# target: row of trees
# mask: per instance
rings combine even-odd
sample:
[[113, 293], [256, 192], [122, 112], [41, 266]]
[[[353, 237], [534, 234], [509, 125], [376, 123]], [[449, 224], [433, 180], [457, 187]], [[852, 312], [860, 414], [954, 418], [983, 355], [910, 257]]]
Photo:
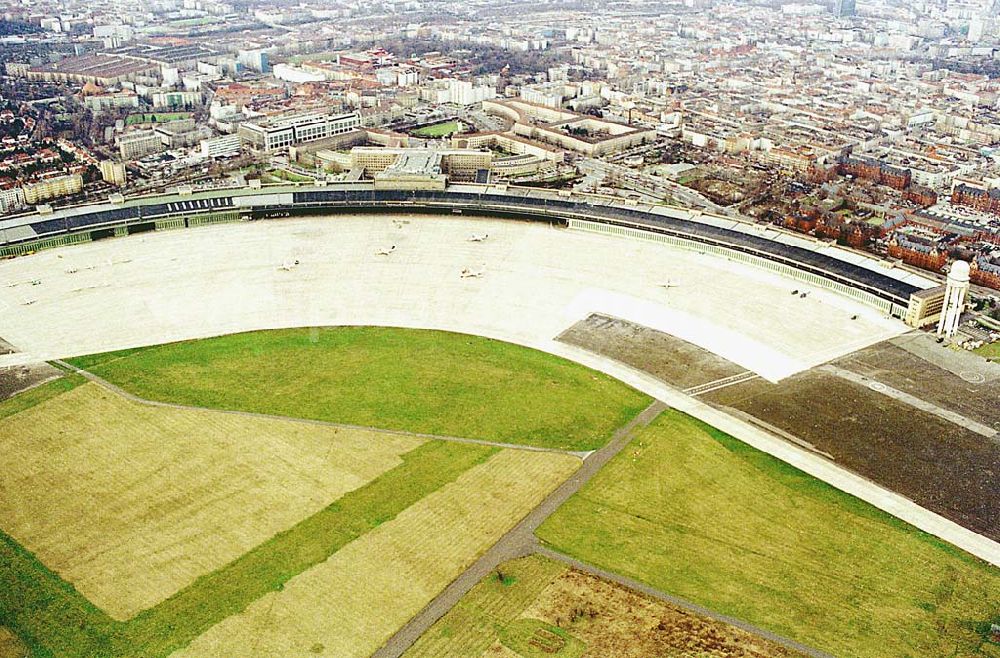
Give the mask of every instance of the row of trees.
[[526, 74], [544, 72], [549, 68], [572, 62], [567, 55], [553, 49], [529, 51], [525, 52], [508, 50], [490, 45], [465, 42], [444, 41], [434, 38], [407, 39], [398, 38], [390, 40], [372, 42], [363, 47], [381, 47], [401, 58], [419, 57], [435, 51], [454, 56], [470, 65], [474, 75], [482, 75], [499, 73], [507, 66], [510, 74]]

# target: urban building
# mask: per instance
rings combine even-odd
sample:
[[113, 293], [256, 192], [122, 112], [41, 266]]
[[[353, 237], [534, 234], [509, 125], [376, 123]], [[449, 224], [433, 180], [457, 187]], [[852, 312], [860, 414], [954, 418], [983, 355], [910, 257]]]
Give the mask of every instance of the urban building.
[[25, 185], [23, 189], [25, 203], [31, 205], [37, 204], [50, 199], [77, 193], [83, 190], [83, 180], [81, 175], [77, 174], [58, 176], [43, 180], [36, 183]]
[[154, 130], [140, 130], [122, 134], [117, 138], [117, 142], [121, 158], [126, 161], [138, 159], [147, 155], [161, 151], [163, 147], [161, 136]]
[[218, 158], [239, 156], [241, 149], [241, 141], [239, 135], [233, 134], [202, 140], [200, 143], [201, 156], [208, 158]]
[[918, 328], [938, 323], [941, 318], [944, 305], [946, 286], [940, 286], [917, 291], [911, 294], [904, 322], [911, 327]]
[[348, 133], [360, 127], [361, 119], [357, 113], [334, 115], [315, 112], [303, 114], [281, 116], [257, 121], [247, 121], [240, 124], [237, 131], [243, 144], [256, 151], [269, 152], [302, 143], [314, 141]]
[[128, 91], [118, 93], [89, 95], [83, 98], [84, 105], [90, 109], [94, 114], [99, 114], [105, 111], [126, 108], [139, 108], [139, 98], [135, 93]]
[[253, 50], [242, 50], [238, 51], [237, 58], [238, 63], [247, 69], [260, 73], [266, 73], [270, 72], [270, 68], [269, 59], [266, 51], [258, 49]]
[[100, 163], [99, 168], [104, 181], [120, 186], [125, 185], [127, 180], [126, 168], [124, 163], [110, 160], [105, 160]]
[[590, 157], [598, 157], [620, 151], [652, 141], [656, 138], [656, 129], [633, 126], [609, 121], [595, 117], [515, 100], [489, 100], [483, 102], [483, 108], [486, 112], [505, 117], [513, 122], [512, 132], [521, 137], [546, 143]]
[[149, 62], [110, 56], [103, 54], [94, 54], [77, 57], [72, 57], [30, 68], [26, 73], [28, 80], [38, 80], [50, 82], [89, 83], [106, 86], [132, 80], [144, 76], [156, 75], [159, 69], [158, 65]]
[[839, 17], [848, 17], [856, 15], [856, 0], [835, 0], [835, 14]]
[[24, 207], [25, 203], [24, 191], [20, 186], [6, 189], [0, 189], [0, 213], [9, 213], [14, 212]]
[[377, 175], [388, 171], [387, 177], [408, 175], [419, 171], [425, 174], [433, 174], [432, 178], [437, 182], [437, 175], [444, 175], [448, 178], [461, 181], [474, 181], [480, 171], [489, 171], [493, 154], [489, 150], [358, 147], [351, 149], [351, 169], [362, 171], [365, 177], [379, 179]]

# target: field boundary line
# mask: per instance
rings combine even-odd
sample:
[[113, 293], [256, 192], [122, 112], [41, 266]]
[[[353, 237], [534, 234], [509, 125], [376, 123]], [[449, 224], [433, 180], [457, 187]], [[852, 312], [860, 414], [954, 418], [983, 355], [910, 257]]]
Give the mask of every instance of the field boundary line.
[[435, 440], [525, 451], [561, 454], [574, 456], [584, 460], [596, 451], [575, 451], [470, 438], [415, 432], [403, 430], [345, 423], [230, 409], [219, 409], [151, 400], [136, 395], [88, 371], [61, 360], [56, 360], [52, 362], [83, 376], [92, 382], [119, 396], [136, 403], [149, 406], [182, 410], [234, 415], [257, 419], [293, 422], [340, 429], [368, 431], [427, 440]]
[[836, 658], [829, 654], [749, 623], [740, 619], [716, 612], [701, 605], [662, 591], [639, 581], [582, 561], [555, 550], [545, 544], [539, 544], [536, 548], [535, 553], [591, 575], [614, 582], [629, 589], [655, 598], [691, 613], [730, 625], [814, 658]]

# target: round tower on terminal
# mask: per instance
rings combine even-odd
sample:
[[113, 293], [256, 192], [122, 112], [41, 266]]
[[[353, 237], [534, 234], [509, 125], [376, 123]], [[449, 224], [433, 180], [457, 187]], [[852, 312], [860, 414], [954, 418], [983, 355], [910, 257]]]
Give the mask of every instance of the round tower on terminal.
[[961, 315], [964, 310], [970, 286], [970, 267], [967, 261], [957, 260], [952, 265], [947, 278], [944, 304], [937, 330], [937, 335], [949, 337], [954, 336], [958, 329]]

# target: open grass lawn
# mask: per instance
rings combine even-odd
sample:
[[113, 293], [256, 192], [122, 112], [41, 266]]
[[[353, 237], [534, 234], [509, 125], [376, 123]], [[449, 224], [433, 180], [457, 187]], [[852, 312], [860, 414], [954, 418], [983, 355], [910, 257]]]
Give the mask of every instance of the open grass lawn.
[[447, 136], [453, 133], [461, 131], [462, 127], [461, 123], [457, 121], [450, 121], [422, 127], [411, 132], [415, 137], [437, 138]]
[[266, 172], [265, 175], [273, 180], [270, 182], [311, 182], [315, 180], [314, 178], [296, 173], [288, 170], [280, 169], [271, 169]]
[[667, 603], [537, 555], [506, 562], [479, 583], [409, 649], [404, 658], [463, 658], [467, 656], [502, 656], [511, 649], [522, 657], [643, 658], [654, 656], [716, 658], [790, 658], [799, 654], [724, 623], [702, 618]]
[[227, 658], [233, 656], [308, 656], [310, 652], [338, 658], [362, 658], [372, 653], [550, 492], [578, 468], [580, 459], [562, 454], [506, 449], [496, 454], [345, 547], [320, 564], [288, 582], [282, 590], [262, 597], [240, 614], [230, 617], [210, 630], [173, 658]]
[[975, 350], [976, 353], [995, 361], [1000, 361], [1000, 341], [996, 341], [996, 342], [984, 345]]
[[520, 616], [552, 582], [566, 572], [567, 567], [537, 555], [504, 563], [500, 569], [483, 579], [471, 590], [443, 617], [439, 620], [404, 654], [404, 658], [460, 658], [464, 656], [479, 656], [499, 639], [498, 630]]
[[197, 577], [223, 567], [267, 539], [327, 507], [337, 499], [402, 464], [401, 456], [425, 442], [411, 436], [338, 428], [297, 421], [153, 406], [132, 402], [93, 383], [88, 383], [0, 421], [0, 489], [6, 492], [0, 505], [0, 528], [115, 620], [126, 620], [190, 585]]
[[[281, 590], [290, 579], [322, 562], [358, 538], [387, 523], [425, 497], [459, 478], [463, 473], [490, 459], [498, 451], [484, 446], [428, 441], [401, 455], [401, 463], [362, 486], [351, 491], [286, 530], [279, 532], [220, 568], [203, 575], [171, 597], [127, 621], [117, 621], [101, 610], [8, 534], [0, 531], [0, 625], [13, 631], [34, 655], [89, 658], [96, 656], [164, 656], [184, 646], [222, 620], [241, 611], [267, 593]], [[23, 395], [49, 393], [67, 385], [68, 378], [45, 385]], [[80, 514], [92, 514], [95, 522], [115, 511], [98, 505]], [[13, 404], [27, 406], [18, 396], [0, 404], [4, 412]], [[122, 591], [141, 586], [140, 582], [121, 582]], [[19, 491], [15, 483], [4, 483], [3, 491]], [[17, 421], [22, 414], [8, 414], [6, 422]], [[9, 503], [5, 493], [0, 503], [5, 509]]]
[[638, 435], [612, 462], [539, 529], [539, 536], [558, 550], [831, 653], [859, 658], [1000, 656], [1000, 647], [985, 643], [990, 621], [1000, 622], [1000, 571], [839, 491], [682, 414], [668, 411]]
[[191, 118], [191, 112], [159, 112], [161, 113], [131, 114], [126, 117], [126, 124], [131, 125], [154, 122], [159, 123]]
[[221, 409], [233, 409], [443, 435], [450, 435], [563, 449], [586, 450], [602, 446], [615, 431], [649, 404], [648, 397], [611, 378], [564, 359], [519, 346], [478, 337], [445, 332], [372, 327], [336, 327], [253, 332], [71, 359], [72, 364], [90, 371], [143, 398]]

